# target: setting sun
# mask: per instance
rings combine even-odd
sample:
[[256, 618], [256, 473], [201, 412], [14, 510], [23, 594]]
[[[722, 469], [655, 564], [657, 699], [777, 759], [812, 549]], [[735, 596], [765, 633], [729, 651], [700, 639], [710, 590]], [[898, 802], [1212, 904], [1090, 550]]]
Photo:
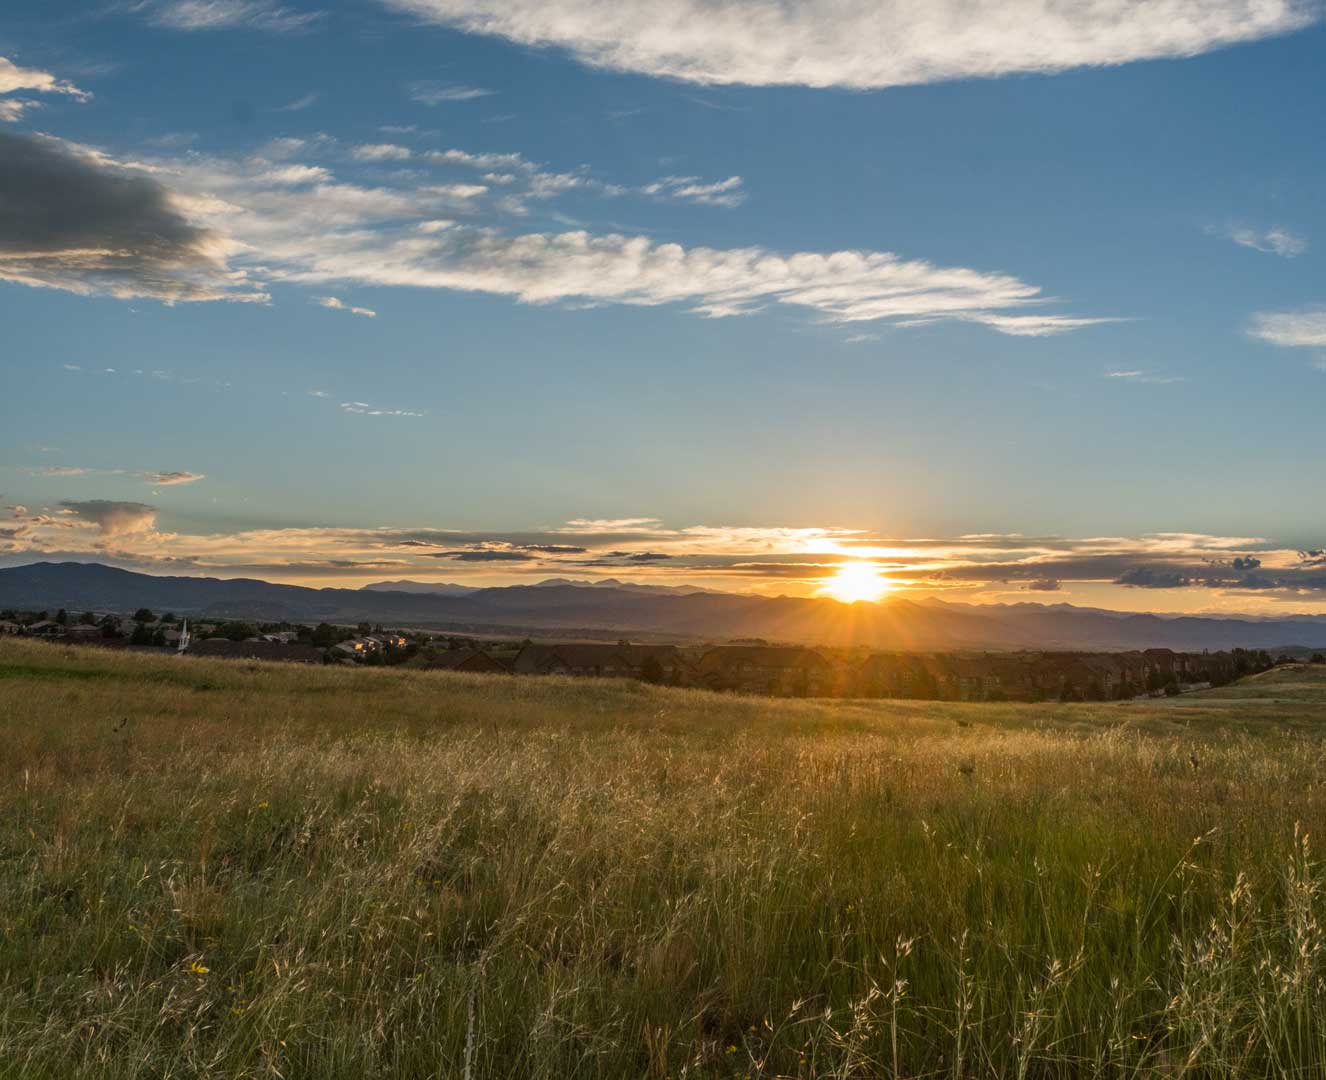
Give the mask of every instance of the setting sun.
[[825, 594], [845, 603], [853, 603], [859, 601], [876, 602], [891, 590], [891, 583], [881, 576], [879, 566], [873, 562], [856, 561], [843, 563], [821, 591]]

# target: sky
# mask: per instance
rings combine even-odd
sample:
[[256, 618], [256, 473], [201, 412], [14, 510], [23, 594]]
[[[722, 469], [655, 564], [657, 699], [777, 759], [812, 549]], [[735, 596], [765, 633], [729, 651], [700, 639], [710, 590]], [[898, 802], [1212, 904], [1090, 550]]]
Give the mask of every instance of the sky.
[[147, 571], [348, 586], [393, 579], [493, 584], [608, 578], [778, 594], [831, 595], [845, 563], [896, 595], [966, 602], [1064, 602], [1127, 610], [1326, 613], [1326, 517], [1321, 480], [1326, 369], [1325, 11], [1315, 0], [805, 0], [61, 0], [7, 0], [0, 33], [0, 566], [67, 558]]

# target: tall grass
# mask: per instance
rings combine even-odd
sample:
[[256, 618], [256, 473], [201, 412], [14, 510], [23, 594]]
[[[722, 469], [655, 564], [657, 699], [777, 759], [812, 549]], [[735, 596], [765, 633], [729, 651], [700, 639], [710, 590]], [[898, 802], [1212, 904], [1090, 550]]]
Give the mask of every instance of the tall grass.
[[372, 1077], [1218, 1077], [1326, 1075], [1326, 879], [1311, 846], [1326, 816], [1318, 726], [1326, 719], [1326, 680], [1302, 667], [1219, 692], [1149, 705], [1043, 706], [767, 701], [615, 683], [172, 661], [6, 642], [0, 653], [0, 1078], [275, 1077], [326, 1080]]

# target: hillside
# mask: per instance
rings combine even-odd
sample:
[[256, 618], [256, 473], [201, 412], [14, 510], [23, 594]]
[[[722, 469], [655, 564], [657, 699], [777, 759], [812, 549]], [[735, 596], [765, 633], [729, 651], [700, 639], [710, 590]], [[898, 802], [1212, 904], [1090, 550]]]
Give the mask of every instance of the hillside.
[[254, 580], [144, 575], [96, 564], [39, 563], [0, 570], [0, 607], [132, 610], [142, 606], [179, 613], [302, 621], [390, 621], [465, 630], [592, 631], [670, 635], [680, 639], [717, 640], [752, 638], [831, 645], [854, 644], [901, 650], [1064, 648], [1102, 650], [1166, 647], [1186, 651], [1233, 648], [1326, 647], [1326, 618], [1248, 619], [1128, 615], [1055, 605], [965, 606], [895, 600], [845, 605], [834, 600], [562, 583], [477, 589], [446, 585], [446, 592], [306, 588]]
[[1315, 1075], [1326, 1065], [1326, 884], [1302, 837], [1326, 829], [1326, 790], [1316, 781], [1326, 720], [1326, 671], [1282, 668], [1223, 690], [1150, 703], [1043, 706], [771, 701], [600, 680], [510, 679], [376, 669], [304, 668], [137, 656], [0, 640], [0, 1074], [68, 1080], [136, 1080], [143, 1075], [276, 1076], [338, 1080], [439, 1076], [775, 1078], [1013, 1075], [1170, 1075], [1177, 1060], [1194, 1076]]

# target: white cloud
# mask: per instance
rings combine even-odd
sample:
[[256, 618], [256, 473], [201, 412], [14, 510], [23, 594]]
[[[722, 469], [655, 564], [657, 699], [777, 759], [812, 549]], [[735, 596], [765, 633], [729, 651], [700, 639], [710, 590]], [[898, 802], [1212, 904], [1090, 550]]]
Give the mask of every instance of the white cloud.
[[[376, 311], [362, 307], [350, 306], [333, 296], [323, 296], [313, 298], [317, 304], [326, 308], [336, 310], [343, 310], [356, 315], [373, 318], [377, 315]], [[312, 396], [319, 397], [327, 397], [325, 393], [317, 391], [311, 391]]]
[[701, 178], [692, 176], [670, 176], [642, 187], [641, 191], [647, 195], [706, 205], [734, 207], [744, 202], [746, 198], [742, 177], [734, 175], [724, 180], [706, 183]]
[[497, 91], [457, 84], [442, 84], [426, 81], [412, 83], [408, 89], [410, 98], [419, 103], [431, 106], [474, 100], [494, 95]]
[[150, 21], [159, 26], [180, 31], [200, 31], [247, 28], [279, 32], [290, 32], [304, 29], [323, 16], [321, 12], [297, 12], [269, 0], [142, 0], [136, 7], [149, 13]]
[[[20, 92], [60, 94], [72, 97], [81, 102], [89, 100], [91, 95], [69, 82], [59, 79], [47, 72], [36, 69], [21, 67], [0, 55], [0, 96]], [[0, 122], [19, 122], [26, 112], [42, 107], [42, 103], [28, 99], [0, 98]]]
[[1293, 31], [1313, 22], [1317, 8], [1310, 0], [948, 0], [613, 0], [382, 0], [391, 7], [467, 31], [500, 36], [525, 45], [563, 47], [584, 62], [600, 67], [709, 84], [796, 85], [866, 89], [1023, 72], [1049, 72], [1166, 57], [1188, 57], [1221, 47]]
[[[169, 200], [208, 244], [226, 253], [229, 263], [264, 279], [316, 286], [389, 286], [493, 293], [534, 304], [565, 303], [577, 306], [682, 304], [706, 318], [745, 315], [775, 304], [806, 310], [822, 321], [842, 324], [883, 321], [909, 327], [945, 321], [973, 322], [1012, 336], [1047, 336], [1112, 320], [1055, 312], [1039, 287], [1006, 273], [937, 265], [888, 252], [859, 251], [775, 253], [760, 247], [721, 249], [656, 242], [649, 237], [585, 231], [515, 233], [453, 220], [448, 211], [472, 212], [482, 186], [465, 184], [368, 187], [338, 182], [329, 172], [290, 175], [289, 170], [314, 168], [293, 163], [273, 168], [270, 151], [261, 157], [235, 160], [197, 155], [143, 165], [169, 189]], [[481, 169], [500, 156], [522, 182], [512, 189], [517, 214], [525, 201], [580, 187], [605, 187], [582, 172], [544, 173], [517, 156], [438, 151], [446, 163]], [[692, 187], [690, 177], [670, 187]]]
[[1254, 316], [1249, 332], [1254, 337], [1274, 345], [1292, 347], [1314, 347], [1326, 346], [1326, 309], [1313, 311], [1274, 313], [1258, 313]]
[[1308, 246], [1306, 240], [1277, 226], [1263, 231], [1244, 226], [1229, 226], [1221, 234], [1241, 246], [1286, 258], [1292, 258], [1305, 252]]
[[405, 160], [411, 158], [411, 152], [408, 148], [392, 144], [370, 144], [355, 147], [351, 152], [354, 158], [364, 161], [378, 161]]
[[785, 256], [754, 248], [720, 250], [656, 243], [648, 238], [575, 232], [508, 235], [493, 229], [453, 226], [446, 229], [398, 233], [325, 235], [310, 239], [301, 252], [287, 246], [287, 266], [272, 275], [306, 283], [340, 281], [498, 293], [536, 304], [563, 301], [652, 305], [680, 302], [709, 317], [749, 314], [772, 302], [807, 308], [829, 322], [900, 320], [906, 323], [951, 319], [978, 322], [1008, 334], [1042, 336], [1107, 321], [1021, 311], [1044, 300], [1039, 289], [1009, 275], [942, 267], [884, 252], [799, 253]]
[[517, 153], [483, 153], [477, 154], [454, 148], [445, 150], [427, 152], [424, 157], [435, 164], [468, 166], [477, 169], [517, 169], [525, 171], [533, 171], [536, 167]]
[[13, 123], [21, 120], [25, 112], [42, 107], [41, 103], [27, 100], [13, 99], [15, 100], [0, 99], [0, 121]]
[[21, 67], [4, 57], [0, 57], [0, 94], [7, 94], [25, 90], [41, 93], [56, 93], [71, 96], [80, 101], [90, 100], [91, 95], [69, 82], [59, 79], [47, 72], [35, 69]]

